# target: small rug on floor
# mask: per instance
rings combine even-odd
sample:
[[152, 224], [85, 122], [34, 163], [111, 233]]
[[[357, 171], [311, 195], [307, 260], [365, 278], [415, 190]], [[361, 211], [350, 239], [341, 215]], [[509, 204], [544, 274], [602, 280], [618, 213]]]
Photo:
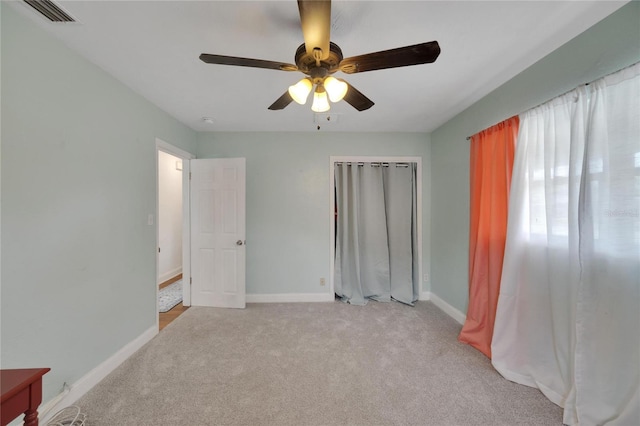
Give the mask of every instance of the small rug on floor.
[[162, 313], [166, 312], [170, 310], [182, 301], [182, 280], [179, 280], [162, 289], [158, 293], [158, 300], [159, 312]]

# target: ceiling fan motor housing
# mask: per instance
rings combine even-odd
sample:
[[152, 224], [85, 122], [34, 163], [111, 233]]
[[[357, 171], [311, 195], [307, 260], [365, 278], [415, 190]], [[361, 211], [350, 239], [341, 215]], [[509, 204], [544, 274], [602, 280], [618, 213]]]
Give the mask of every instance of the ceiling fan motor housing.
[[327, 76], [334, 73], [339, 70], [339, 65], [343, 58], [342, 52], [340, 48], [337, 44], [330, 42], [330, 48], [329, 57], [325, 60], [320, 61], [320, 66], [317, 66], [316, 60], [312, 55], [308, 54], [304, 43], [298, 47], [295, 56], [295, 62], [298, 70], [309, 76], [313, 79], [322, 79]]

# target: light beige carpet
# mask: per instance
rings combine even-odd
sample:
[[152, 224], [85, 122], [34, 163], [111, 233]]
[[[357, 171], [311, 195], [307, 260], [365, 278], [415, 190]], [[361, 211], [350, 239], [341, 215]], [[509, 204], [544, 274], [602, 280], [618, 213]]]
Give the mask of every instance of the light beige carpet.
[[461, 326], [429, 302], [418, 302], [414, 308], [397, 303], [372, 302], [363, 307], [336, 303], [250, 304], [243, 310], [192, 307], [76, 403], [88, 417], [88, 426], [139, 425], [492, 425], [562, 425], [562, 410], [550, 402], [537, 390], [509, 382], [498, 374], [484, 355], [456, 340]]

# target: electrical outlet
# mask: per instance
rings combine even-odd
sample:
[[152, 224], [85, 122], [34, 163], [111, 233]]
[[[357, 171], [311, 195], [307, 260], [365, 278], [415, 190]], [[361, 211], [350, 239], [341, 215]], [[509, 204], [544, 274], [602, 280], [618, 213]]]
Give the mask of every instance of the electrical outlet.
[[423, 276], [423, 280], [424, 282], [428, 282], [429, 280], [429, 276], [426, 272]]
[[320, 284], [321, 286], [325, 286], [325, 278], [320, 278]]

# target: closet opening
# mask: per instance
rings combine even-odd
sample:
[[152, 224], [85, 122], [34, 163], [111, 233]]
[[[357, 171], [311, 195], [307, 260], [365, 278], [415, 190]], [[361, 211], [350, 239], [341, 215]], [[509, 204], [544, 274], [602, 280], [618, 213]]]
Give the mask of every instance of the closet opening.
[[351, 304], [363, 305], [372, 300], [384, 302], [396, 301], [410, 305], [419, 300], [422, 293], [422, 193], [421, 157], [330, 157], [331, 204], [331, 247], [330, 288], [338, 299]]

